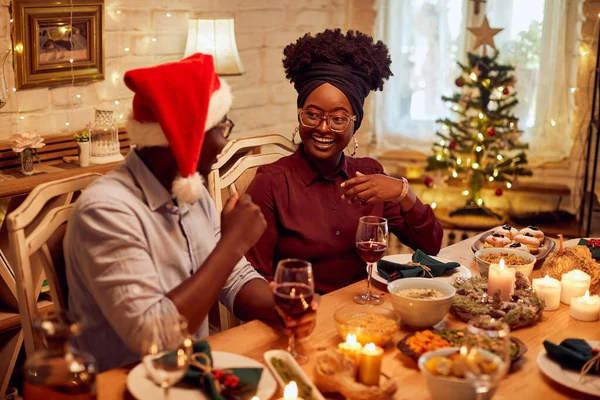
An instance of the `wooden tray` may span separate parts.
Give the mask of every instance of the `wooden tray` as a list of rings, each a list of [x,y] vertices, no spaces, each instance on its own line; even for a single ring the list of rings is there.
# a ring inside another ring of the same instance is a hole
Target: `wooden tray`
[[[406,342],[410,337],[414,336],[415,332],[414,332],[407,335],[401,340],[398,342],[397,346],[401,353],[418,362],[420,355],[416,353],[408,346]],[[515,363],[527,352],[527,348],[525,344],[519,339],[515,337],[511,336],[509,338],[513,344],[517,347],[517,352],[511,361],[511,363]],[[455,346],[460,347],[460,346],[451,343],[451,346]],[[436,331],[432,331],[433,333],[437,333]]]
[[[556,245],[554,241],[549,238],[550,237],[545,236],[542,244],[540,245],[538,254],[534,254],[537,260],[534,266],[535,269],[540,268],[544,260],[548,254],[554,250]],[[484,248],[485,239],[494,232],[495,228],[482,233],[479,237],[478,236],[472,244],[471,248],[474,253]]]

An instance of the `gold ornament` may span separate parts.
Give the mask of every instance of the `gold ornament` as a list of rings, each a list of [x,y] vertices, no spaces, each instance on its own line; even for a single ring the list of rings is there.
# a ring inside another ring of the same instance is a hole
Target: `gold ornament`
[[[493,38],[494,36],[503,30],[503,28],[491,28],[488,21],[487,16],[484,16],[483,24],[479,27],[471,27],[467,28],[470,32],[476,36],[476,42],[473,48],[474,51],[481,46],[483,46],[483,57],[487,56],[487,46],[491,46],[495,51],[496,49]]]
[[[489,88],[491,84],[491,80],[489,79],[485,79],[482,81],[482,85],[486,88]]]

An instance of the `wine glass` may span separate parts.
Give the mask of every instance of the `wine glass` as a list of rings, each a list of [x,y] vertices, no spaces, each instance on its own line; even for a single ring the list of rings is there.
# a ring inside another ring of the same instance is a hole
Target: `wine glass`
[[[374,264],[382,258],[387,249],[388,231],[387,219],[375,216],[364,216],[359,219],[359,223],[356,235],[356,246],[359,255],[368,265],[367,292],[354,296],[354,303],[362,304],[380,305],[384,300],[378,295],[371,294],[371,282],[372,272]]]
[[[310,262],[298,259],[286,259],[279,261],[275,274],[274,281],[276,285],[274,289],[274,300],[276,305],[282,313],[291,318],[298,319],[310,310],[310,305],[313,299],[314,293],[314,284],[312,266]],[[288,338],[288,344],[287,351],[300,363],[305,363],[309,358],[297,352],[295,346],[296,342],[294,332]]]
[[[490,398],[494,387],[506,374],[510,368],[511,358],[511,342],[509,336],[510,330],[507,324],[499,320],[486,316],[481,316],[468,323],[467,329],[460,353],[465,364],[465,375],[475,392],[476,400],[482,400]]]
[[[191,337],[188,331],[188,323],[186,318],[179,315],[174,324],[165,324],[160,328],[155,324],[148,324],[142,331],[142,362],[149,378],[162,388],[163,398],[164,400],[168,399],[169,388],[181,380],[185,375],[192,352],[193,345]]]

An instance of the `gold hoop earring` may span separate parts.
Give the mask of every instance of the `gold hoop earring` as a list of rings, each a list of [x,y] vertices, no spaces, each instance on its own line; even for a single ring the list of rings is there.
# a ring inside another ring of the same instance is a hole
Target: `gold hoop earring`
[[[353,143],[354,141],[353,147],[353,151],[351,154],[349,150],[348,153],[352,158],[356,153],[356,152],[359,146],[358,141],[356,138],[356,136],[353,136]]]
[[[296,136],[299,132],[299,128],[296,126],[293,131],[291,140],[294,145],[295,145],[299,144],[295,142],[295,138]]]

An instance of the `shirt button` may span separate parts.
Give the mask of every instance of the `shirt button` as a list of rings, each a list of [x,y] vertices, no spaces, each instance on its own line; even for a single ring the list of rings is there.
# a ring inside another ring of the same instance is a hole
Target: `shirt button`
[[[340,230],[336,231],[336,235],[339,236],[340,235],[340,231],[338,231]]]

